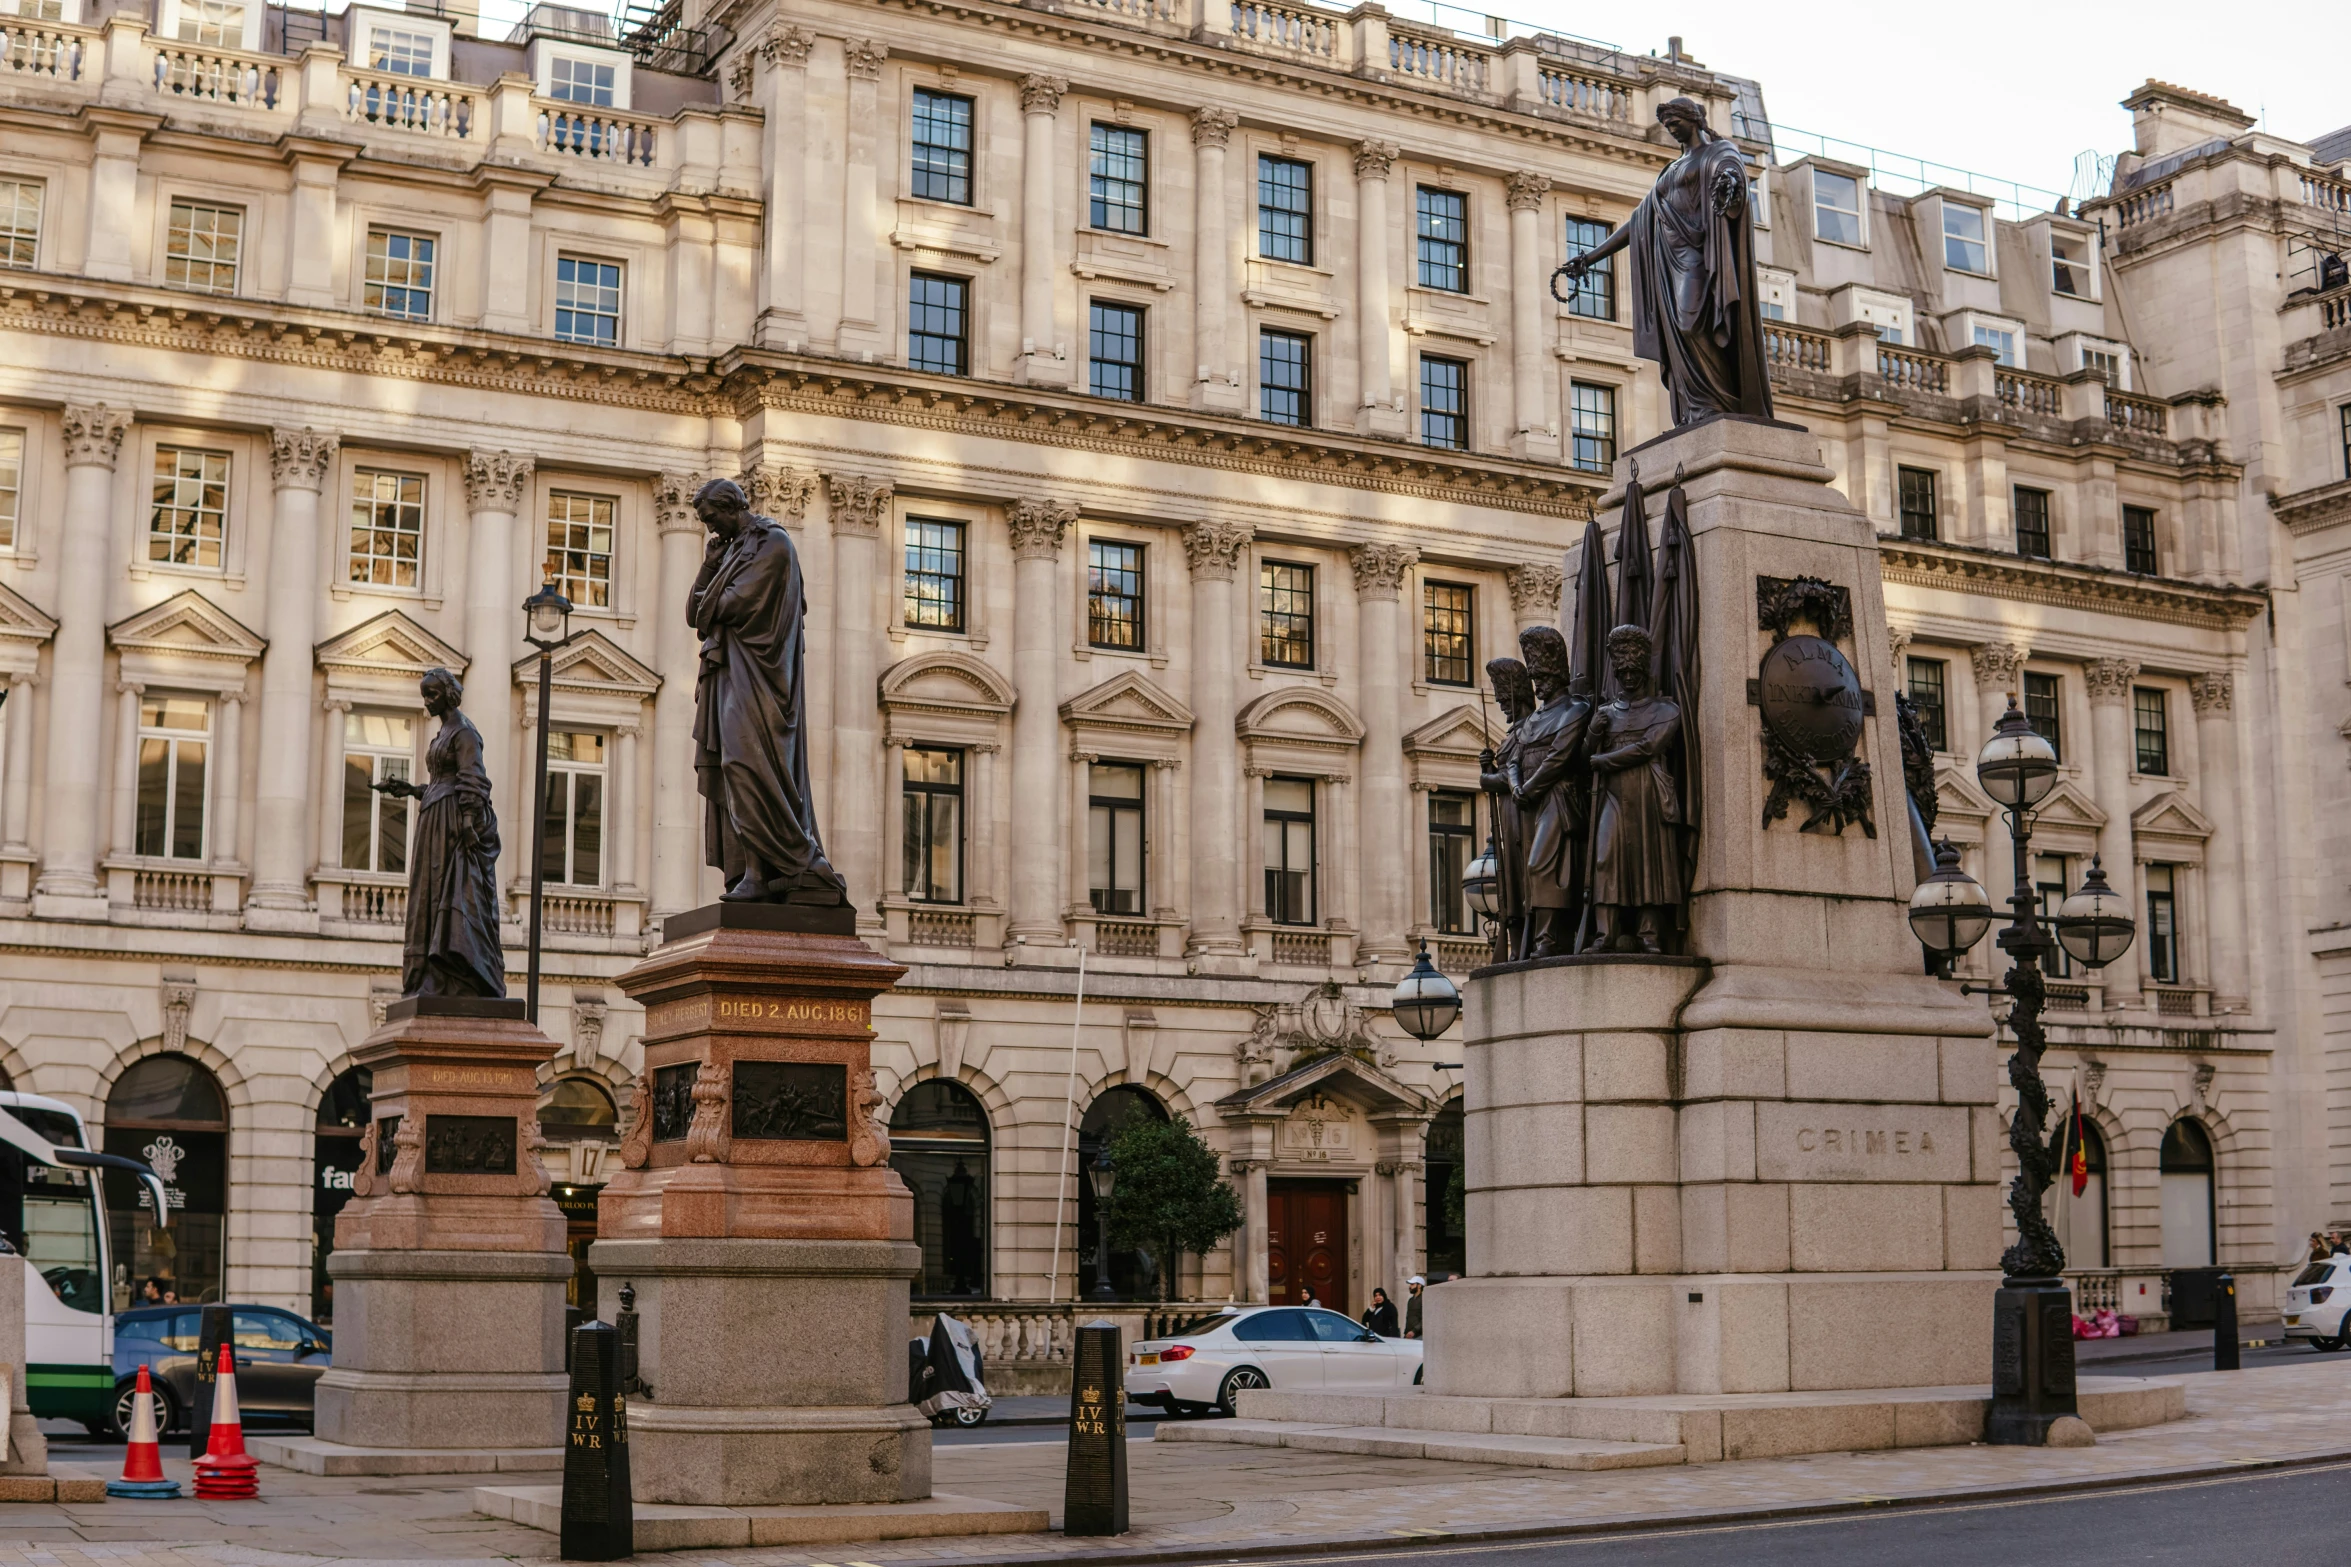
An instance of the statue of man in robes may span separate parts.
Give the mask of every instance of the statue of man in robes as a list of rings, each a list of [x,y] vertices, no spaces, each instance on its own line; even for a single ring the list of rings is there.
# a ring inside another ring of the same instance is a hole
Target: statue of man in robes
[[[1600,951],[1659,953],[1680,950],[1690,874],[1679,829],[1687,820],[1683,803],[1692,782],[1683,776],[1681,746],[1683,715],[1678,705],[1656,692],[1652,675],[1653,643],[1645,628],[1626,624],[1609,633],[1608,654],[1622,695],[1591,716],[1587,741],[1594,800],[1591,898],[1600,922]]]
[[[1562,277],[1574,282],[1621,250],[1628,254],[1635,353],[1660,365],[1677,427],[1725,413],[1769,420],[1773,410],[1764,350],[1745,160],[1736,145],[1708,128],[1703,106],[1684,96],[1660,104],[1655,114],[1684,148],[1632,214],[1607,240],[1557,269],[1551,283],[1556,298]]]
[[[705,860],[726,874],[725,900],[837,905],[846,901],[845,884],[823,854],[808,758],[805,671],[805,583],[794,546],[783,526],[752,511],[742,489],[730,479],[705,483],[692,502],[708,533],[705,560],[689,595],[688,615],[701,640],[694,732],[698,789],[706,801]]]
[[[1514,783],[1514,801],[1526,826],[1525,896],[1530,910],[1526,957],[1553,957],[1577,951],[1585,897],[1582,872],[1591,803],[1584,745],[1594,710],[1589,692],[1574,691],[1566,641],[1554,627],[1537,625],[1520,632],[1521,648],[1539,706],[1520,727],[1521,753]]]
[[[1495,699],[1509,728],[1498,749],[1490,746],[1479,753],[1480,785],[1490,802],[1499,907],[1495,920],[1495,962],[1511,961],[1524,956],[1526,905],[1525,842],[1528,827],[1516,804],[1515,790],[1523,769],[1522,745],[1524,722],[1537,705],[1527,668],[1518,658],[1500,657],[1489,661],[1486,668]]]

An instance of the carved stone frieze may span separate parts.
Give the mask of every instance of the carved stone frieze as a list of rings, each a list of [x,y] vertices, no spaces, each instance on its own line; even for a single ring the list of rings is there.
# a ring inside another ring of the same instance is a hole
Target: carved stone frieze
[[[743,478],[755,511],[782,520],[798,521],[804,519],[807,505],[815,490],[818,478],[814,473],[779,465],[760,465],[747,471]]]

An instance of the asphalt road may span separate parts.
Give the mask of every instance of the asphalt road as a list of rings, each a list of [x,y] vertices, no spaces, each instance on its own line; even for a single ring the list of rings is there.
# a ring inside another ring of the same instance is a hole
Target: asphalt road
[[[2187,1567],[2258,1562],[2263,1567],[2333,1567],[2343,1561],[2343,1499],[2351,1482],[2351,1463],[2323,1467],[2013,1501],[1883,1509],[1822,1520],[1675,1528],[1539,1543],[1447,1548],[1440,1543],[1373,1553],[1321,1554],[1293,1559],[1319,1567],[1354,1562],[1420,1567],[1793,1567],[1885,1567],[1918,1562],[1943,1567],[2015,1567],[2019,1564],[2178,1564]]]

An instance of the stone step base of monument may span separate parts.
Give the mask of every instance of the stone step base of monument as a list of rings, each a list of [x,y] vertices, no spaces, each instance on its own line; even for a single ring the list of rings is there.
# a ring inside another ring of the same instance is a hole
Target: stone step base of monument
[[[247,1435],[247,1451],[260,1462],[319,1476],[378,1476],[442,1474],[548,1473],[563,1468],[563,1449],[559,1446],[517,1449],[436,1449],[363,1447],[328,1441],[314,1436],[278,1435]]]
[[[46,1475],[26,1474],[0,1475],[0,1502],[42,1502],[81,1503],[106,1501],[105,1483],[109,1475],[98,1467],[56,1463]]]
[[[828,1545],[873,1541],[1047,1532],[1048,1511],[967,1497],[935,1495],[925,1500],[895,1503],[730,1508],[636,1503],[633,1508],[634,1548],[639,1552],[750,1546]],[[478,1487],[473,1494],[475,1511],[552,1533],[560,1533],[561,1486]]]
[[[1239,1419],[1161,1422],[1154,1438],[1573,1469],[1633,1467],[1832,1452],[1956,1445],[1982,1440],[1990,1390],[1961,1386],[1787,1393],[1540,1399],[1258,1391],[1238,1394]],[[2085,1377],[2078,1382],[2079,1413],[2095,1432],[2129,1430],[2185,1417],[2185,1383],[2165,1378]]]

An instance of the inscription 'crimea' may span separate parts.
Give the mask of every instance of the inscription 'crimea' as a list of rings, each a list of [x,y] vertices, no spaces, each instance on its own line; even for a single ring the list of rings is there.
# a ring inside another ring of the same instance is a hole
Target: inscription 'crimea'
[[[1963,1182],[1974,1178],[1969,1112],[1965,1107],[1924,1104],[1895,1106],[1814,1101],[1760,1102],[1755,1108],[1753,1153],[1757,1178],[1768,1181]]]
[[[1885,1129],[1823,1128],[1804,1127],[1797,1130],[1795,1138],[1798,1151],[1856,1154],[1871,1157],[1892,1153],[1899,1156],[1935,1153],[1935,1144],[1932,1131],[1903,1128]]]

